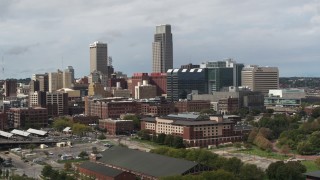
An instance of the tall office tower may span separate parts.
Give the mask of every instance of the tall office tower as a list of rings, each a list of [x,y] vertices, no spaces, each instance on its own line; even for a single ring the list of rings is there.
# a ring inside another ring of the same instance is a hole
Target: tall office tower
[[[59,89],[63,88],[63,72],[59,70],[56,72],[50,72],[48,78],[49,76],[49,92],[54,92]]]
[[[29,84],[30,90],[29,89],[30,94],[36,91],[40,91],[40,84],[38,80],[31,80]]]
[[[214,92],[221,91],[221,89],[230,86],[241,86],[241,71],[244,66],[243,64],[235,63],[237,62],[231,59],[227,59],[223,61],[211,61],[203,63],[200,64],[200,68],[208,68],[208,84],[209,92]]]
[[[173,45],[172,40],[171,25],[165,24],[166,25],[162,25],[156,26],[156,32],[154,36],[154,41],[152,45],[153,57],[153,72],[157,72],[166,73],[168,69],[172,69],[173,67]]]
[[[47,92],[46,95],[46,106],[48,110],[48,116],[53,117],[65,115],[69,114],[68,113],[68,93],[52,92]]]
[[[16,97],[17,95],[17,80],[15,79],[8,79],[10,80],[5,80],[4,85],[5,97]]]
[[[75,78],[74,75],[74,70],[72,66],[68,66],[65,70],[65,72],[69,72],[71,75],[71,83],[74,83]]]
[[[242,86],[247,86],[253,91],[259,91],[266,95],[270,89],[278,89],[279,87],[279,72],[277,67],[265,67],[251,66],[247,66],[249,67],[244,67],[242,71]]]
[[[72,84],[72,73],[67,71],[65,71],[64,70],[62,79],[63,83],[63,88],[71,88]]]
[[[108,44],[97,41],[91,44],[90,45],[90,73],[94,71],[99,71],[104,74],[107,75],[108,75],[108,70],[107,72],[108,66],[108,50],[107,45]]]
[[[47,73],[43,74],[34,74],[33,73],[32,80],[37,81],[35,80],[39,81],[39,91],[43,91],[45,92],[49,91],[49,78]]]

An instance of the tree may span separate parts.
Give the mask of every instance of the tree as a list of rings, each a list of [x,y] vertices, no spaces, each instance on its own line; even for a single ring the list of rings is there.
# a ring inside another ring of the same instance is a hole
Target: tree
[[[274,163],[272,163],[270,164],[266,171],[267,175],[269,179],[276,179],[283,180],[287,179],[296,180],[300,180],[305,179],[303,175],[306,171],[306,167],[299,162],[295,161],[291,161],[287,163],[285,163],[282,161],[278,161]]]
[[[53,128],[57,130],[57,131],[61,131],[66,127],[72,127],[73,124],[69,119],[65,118],[61,118],[54,120],[53,124]]]
[[[157,143],[160,144],[164,144],[166,136],[166,134],[162,133],[158,135],[157,139]]]
[[[73,124],[72,129],[73,134],[75,134],[81,136],[82,136],[86,133],[92,130],[91,129],[90,127],[83,124],[78,123],[74,123],[76,124]]]
[[[57,170],[52,170],[49,176],[51,178],[49,179],[53,179],[52,180],[57,178],[59,175],[59,171]]]
[[[244,164],[240,169],[240,171],[239,176],[241,180],[257,180],[264,179],[264,175],[265,175],[263,171],[264,170],[262,170],[255,165],[251,164]]]
[[[164,144],[169,146],[172,147],[173,146],[174,136],[169,134],[170,135],[166,135],[164,142]]]
[[[89,154],[85,151],[81,151],[78,156],[81,158],[87,157],[88,155]]]
[[[287,155],[290,151],[290,147],[287,145],[283,145],[281,148],[281,153],[283,153],[286,157]]]
[[[233,174],[222,169],[220,169],[216,171],[211,171],[202,173],[201,176],[204,179],[222,180],[235,180],[237,179]]]
[[[37,146],[34,144],[29,144],[28,146],[28,150],[29,148],[31,151],[32,153],[35,148]]]
[[[136,129],[136,130],[140,129],[141,124],[140,119],[140,117],[136,115],[134,115],[128,114],[130,115],[125,115],[123,118],[123,120],[132,120],[134,125],[134,129]]]
[[[240,159],[233,157],[229,159],[224,163],[223,168],[225,170],[231,172],[236,175],[239,174],[241,168],[243,164]]]
[[[179,136],[175,136],[174,138],[173,145],[174,148],[184,148],[185,146],[183,140],[183,138]]]
[[[72,166],[71,162],[66,162],[64,165],[64,169],[67,171],[69,171],[72,167]]]
[[[106,139],[106,136],[104,134],[100,134],[98,137],[99,141],[100,140]]]
[[[142,131],[138,131],[137,135],[142,139],[140,140],[150,140],[150,136],[148,130],[140,130]]]
[[[248,150],[252,148],[252,145],[249,143],[244,143],[244,147]]]
[[[311,115],[313,118],[317,118],[320,117],[320,107],[317,107],[313,109]]]
[[[253,142],[257,135],[259,131],[258,128],[253,128],[249,134],[247,142],[248,140],[249,143],[253,143]]]
[[[49,165],[45,165],[42,170],[41,172],[42,176],[47,177],[49,177],[52,172],[53,171],[52,166]]]

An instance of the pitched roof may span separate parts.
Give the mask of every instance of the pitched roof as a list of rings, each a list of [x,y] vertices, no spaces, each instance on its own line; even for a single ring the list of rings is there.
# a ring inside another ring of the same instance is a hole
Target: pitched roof
[[[116,169],[112,168],[99,164],[88,161],[83,163],[79,166],[82,168],[99,173],[100,174],[111,177],[115,177],[124,172],[125,171],[123,171]]]
[[[47,134],[49,132],[40,130],[30,128],[26,131],[33,134],[35,134],[43,136]]]
[[[315,178],[320,178],[320,171],[314,171],[312,172],[304,173],[304,175],[308,176],[317,177]]]
[[[99,161],[103,163],[123,168],[155,177],[159,177],[177,175],[181,175],[192,168],[198,165],[198,163],[181,159],[173,158],[161,155],[134,150],[118,146],[114,146],[113,148],[108,149],[102,153],[102,157]]]

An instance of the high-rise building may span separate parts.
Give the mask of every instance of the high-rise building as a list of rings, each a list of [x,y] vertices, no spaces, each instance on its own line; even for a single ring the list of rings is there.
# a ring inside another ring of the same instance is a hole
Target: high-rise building
[[[108,50],[107,45],[108,44],[97,41],[91,44],[90,45],[90,72],[96,71],[100,71],[102,73],[106,75],[108,75]]]
[[[53,117],[67,115],[68,113],[68,93],[52,92],[52,93],[47,92],[46,97],[46,107],[48,110],[48,116]]]
[[[208,92],[208,69],[206,68],[198,68],[194,69],[169,69],[167,73],[167,96],[168,100],[172,102],[177,101],[180,99],[186,99],[188,94],[190,94],[193,90],[197,90],[200,94],[207,94]]]
[[[62,88],[63,86],[63,72],[59,70],[56,72],[49,72],[48,76],[49,82],[49,92],[55,92],[57,90]]]
[[[45,92],[49,91],[49,78],[47,73],[43,74],[33,74],[32,80],[37,81],[35,80],[39,81],[39,91],[43,91]]]
[[[168,69],[172,69],[173,67],[173,45],[172,40],[171,25],[167,24],[163,25],[156,26],[156,32],[154,36],[154,41],[152,45],[153,57],[153,72],[157,72],[166,73]]]
[[[4,83],[5,96],[6,98],[11,97],[16,97],[17,95],[17,80],[15,79],[7,79],[9,80],[5,80]]]
[[[68,66],[65,70],[65,71],[70,73],[71,75],[71,82],[74,83],[75,78],[74,74],[74,70],[72,66]]]
[[[237,62],[231,59],[226,59],[228,60],[220,61],[211,61],[200,64],[200,68],[208,68],[208,84],[209,92],[214,92],[221,91],[221,89],[226,87],[233,86],[238,87],[236,86],[241,86],[241,71],[244,66],[243,64],[235,63]]]
[[[250,88],[253,91],[259,91],[266,95],[270,89],[278,89],[279,87],[279,72],[277,67],[265,67],[251,66],[247,66],[249,67],[244,67],[242,71],[242,86],[246,86]]]

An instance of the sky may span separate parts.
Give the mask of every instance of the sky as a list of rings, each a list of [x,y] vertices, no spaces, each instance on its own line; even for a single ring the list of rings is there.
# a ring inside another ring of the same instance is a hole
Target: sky
[[[189,63],[198,64],[202,62],[220,60],[227,58],[232,58],[239,63],[279,67],[280,77],[299,76],[320,77],[320,1],[314,0],[218,0],[107,0],[0,0],[0,46],[1,66],[0,79],[7,78],[27,78],[37,73],[53,72],[59,69],[64,69],[68,66],[73,66],[76,77],[81,77],[89,74],[89,44],[99,40],[108,44],[108,54],[112,57],[115,70],[124,72],[130,76],[136,72],[152,72],[152,43],[156,25],[163,24],[171,24],[173,37],[173,53],[174,67],[178,68],[183,64]]]

